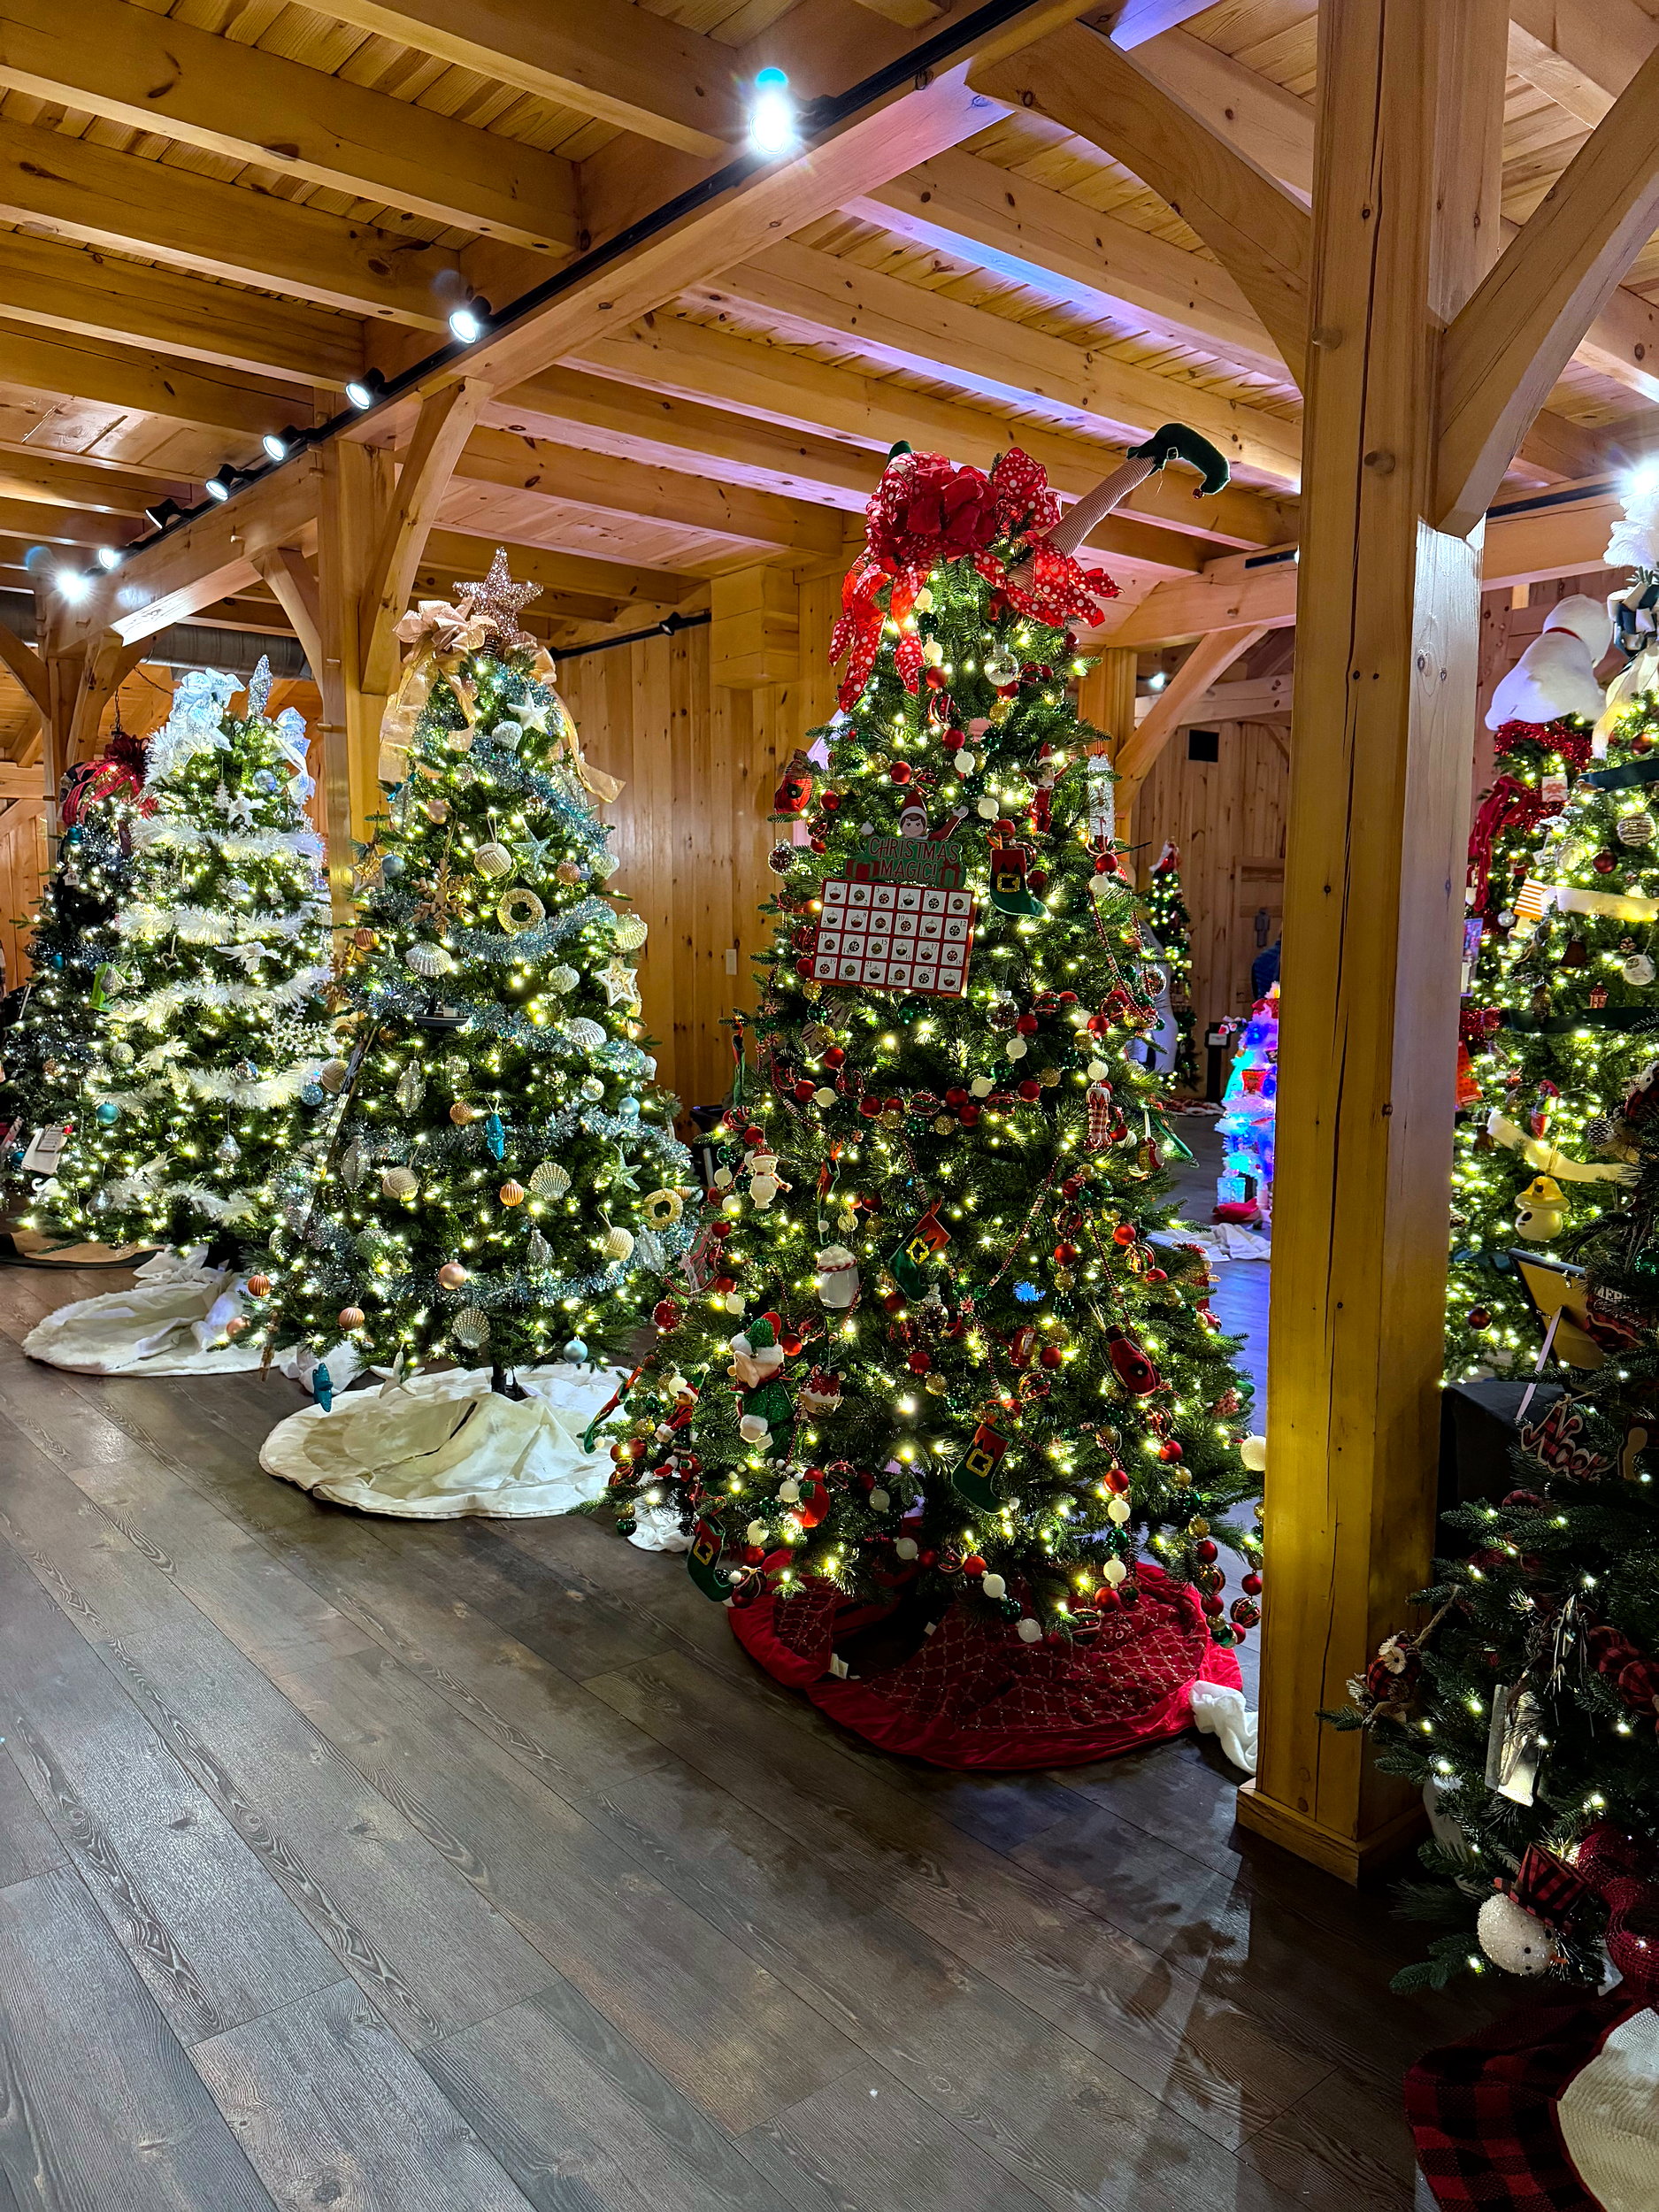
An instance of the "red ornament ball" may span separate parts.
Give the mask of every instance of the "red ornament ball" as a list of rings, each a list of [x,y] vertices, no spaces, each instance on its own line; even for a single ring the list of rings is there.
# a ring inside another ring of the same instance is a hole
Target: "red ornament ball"
[[[1594,856],[1592,865],[1597,872],[1604,874],[1610,873],[1617,864],[1617,856],[1609,850],[1602,850]]]
[[[735,1290],[736,1286],[735,1278],[724,1273],[716,1277],[712,1286],[717,1293],[725,1295]]]
[[[1015,1025],[1017,1031],[1020,1035],[1029,1036],[1037,1033],[1040,1025],[1037,1017],[1033,1014],[1027,1012],[1018,1017]]]
[[[964,1573],[975,1576],[983,1575],[986,1571],[986,1563],[981,1555],[972,1552],[964,1557],[962,1563],[962,1567]]]
[[[1194,1557],[1205,1563],[1213,1563],[1218,1556],[1217,1548],[1214,1542],[1207,1538],[1196,1542],[1194,1547]]]
[[[933,1364],[930,1356],[926,1351],[918,1350],[910,1355],[906,1363],[910,1372],[918,1375],[924,1375],[929,1371]]]
[[[1467,1317],[1467,1324],[1472,1330],[1484,1331],[1491,1325],[1492,1317],[1490,1310],[1483,1307],[1476,1307],[1470,1310]]]
[[[844,1048],[833,1045],[826,1048],[821,1056],[825,1064],[833,1069],[840,1069],[844,1064],[847,1056]]]
[[[866,1118],[873,1119],[879,1116],[882,1110],[882,1102],[873,1094],[867,1094],[859,1101],[859,1112]]]
[[[814,1087],[810,1081],[802,1078],[793,1086],[792,1094],[797,1102],[803,1104],[810,1102],[814,1094]]]
[[[1020,1084],[1018,1088],[1019,1097],[1027,1102],[1034,1102],[1041,1097],[1041,1085],[1033,1079],[1027,1079]]]
[[[716,1221],[710,1225],[710,1233],[712,1238],[722,1242],[729,1239],[733,1233],[733,1224],[729,1220],[722,1218]]]
[[[833,813],[838,810],[842,803],[840,795],[833,791],[826,791],[821,796],[820,804],[825,812]]]
[[[1114,1242],[1121,1247],[1128,1247],[1134,1243],[1136,1237],[1136,1231],[1133,1225],[1127,1222],[1118,1223],[1112,1232]]]
[[[972,1128],[980,1118],[980,1109],[978,1104],[970,1102],[960,1109],[958,1117],[964,1128]]]
[[[1207,1593],[1201,1598],[1201,1604],[1205,1613],[1212,1617],[1219,1617],[1225,1609],[1223,1598],[1212,1593]]]
[[[906,786],[912,780],[913,770],[909,763],[900,760],[893,763],[888,771],[889,778],[892,782],[902,787]]]
[[[1179,1462],[1184,1456],[1183,1448],[1178,1441],[1171,1438],[1160,1446],[1158,1455],[1159,1460],[1166,1464]]]
[[[1060,1347],[1050,1344],[1043,1347],[1039,1355],[1040,1364],[1046,1369],[1056,1369],[1061,1364],[1064,1356]]]
[[[1062,1265],[1069,1265],[1074,1263],[1079,1256],[1079,1249],[1075,1244],[1068,1240],[1064,1240],[1054,1247],[1054,1257],[1056,1263]]]
[[[1097,1611],[1108,1613],[1121,1609],[1122,1601],[1117,1590],[1109,1586],[1102,1585],[1095,1593],[1094,1601]]]
[[[1263,1579],[1259,1573],[1251,1572],[1240,1577],[1240,1586],[1247,1594],[1253,1596],[1259,1595],[1263,1587]]]
[[[677,1326],[681,1317],[681,1309],[671,1299],[664,1299],[658,1302],[652,1312],[653,1324],[658,1330],[665,1333]]]

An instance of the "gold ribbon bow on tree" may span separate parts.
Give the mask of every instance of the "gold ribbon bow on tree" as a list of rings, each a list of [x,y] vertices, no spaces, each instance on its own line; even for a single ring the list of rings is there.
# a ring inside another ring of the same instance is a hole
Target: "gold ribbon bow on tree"
[[[538,648],[529,672],[533,680],[541,685],[551,695],[557,727],[549,733],[565,751],[570,769],[581,787],[602,804],[613,803],[625,787],[622,781],[591,765],[583,754],[575,722],[556,688],[557,666],[546,648]]]
[[[398,690],[388,704],[382,718],[377,772],[380,781],[395,785],[403,780],[416,726],[429,700],[434,684],[441,677],[449,679],[469,726],[475,717],[476,687],[459,673],[466,655],[482,646],[495,626],[488,614],[475,612],[472,597],[464,595],[457,603],[423,600],[396,626],[395,635],[411,649],[402,671]]]

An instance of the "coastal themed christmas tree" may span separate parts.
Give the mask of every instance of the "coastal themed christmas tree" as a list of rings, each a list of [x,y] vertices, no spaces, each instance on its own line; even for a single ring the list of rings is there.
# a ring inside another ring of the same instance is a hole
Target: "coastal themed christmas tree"
[[[1279,987],[1276,982],[1252,1009],[1236,1048],[1217,1126],[1224,1146],[1223,1168],[1217,1185],[1216,1218],[1249,1227],[1265,1226],[1271,1219],[1279,1022]]]
[[[58,795],[59,835],[52,871],[43,885],[28,948],[30,978],[16,993],[0,1037],[0,1179],[24,1191],[50,1171],[81,1112],[82,1083],[95,1059],[95,1037],[104,996],[96,979],[116,950],[115,917],[131,872],[131,821],[145,780],[144,747],[117,729],[99,757],[68,771]]]
[[[1180,879],[1179,849],[1167,841],[1149,874],[1143,899],[1146,918],[1161,950],[1161,964],[1168,980],[1169,1002],[1176,1033],[1172,1068],[1169,1071],[1177,1086],[1197,1087],[1194,1011],[1190,993],[1192,968],[1191,921]]]
[[[1412,1896],[1416,1910],[1442,1930],[1400,1985],[1440,1981],[1489,1962],[1517,1975],[1598,1982],[1606,1962],[1621,1970],[1640,2002],[1659,1997],[1659,1067],[1651,1058],[1614,1110],[1617,1141],[1637,1160],[1640,1178],[1592,1227],[1581,1248],[1587,1272],[1567,1279],[1563,1324],[1572,1328],[1575,1360],[1563,1393],[1540,1392],[1522,1416],[1512,1489],[1498,1502],[1468,1503],[1448,1516],[1463,1555],[1437,1563],[1433,1585],[1417,1600],[1430,1616],[1420,1629],[1389,1638],[1337,1723],[1371,1729],[1379,1764],[1429,1789],[1436,1833],[1421,1853],[1429,1880]]]
[[[286,1223],[274,1242],[265,1333],[324,1356],[313,1383],[325,1408],[345,1376],[337,1344],[351,1363],[375,1358],[408,1377],[434,1358],[488,1369],[496,1395],[518,1396],[512,1371],[550,1359],[580,1363],[614,1348],[655,1296],[650,1286],[689,1240],[684,1209],[695,1179],[641,1029],[636,964],[647,932],[640,918],[603,893],[616,864],[593,803],[618,790],[586,763],[544,649],[518,626],[518,613],[537,588],[514,585],[500,553],[484,582],[457,585],[457,603],[426,602],[400,628],[411,653],[382,734],[382,780],[394,784],[386,819],[357,868],[359,907],[342,989],[355,1018],[350,1050],[322,1071],[333,1099],[314,1142],[282,1183]]]
[[[1187,1726],[1193,1707],[1242,1709],[1232,1647],[1258,1619],[1253,1551],[1230,1609],[1218,1553],[1224,1514],[1256,1489],[1259,1455],[1247,1445],[1248,1394],[1210,1310],[1203,1255],[1171,1240],[1157,1087],[1128,1050],[1152,1019],[1134,893],[1113,849],[1104,747],[1069,696],[1077,623],[1094,623],[1110,582],[1073,558],[1090,523],[1156,463],[1192,457],[1217,482],[1225,468],[1189,433],[1168,429],[1064,520],[1032,460],[1009,452],[989,473],[900,450],[870,503],[867,548],[848,578],[834,649],[848,656],[839,716],[803,808],[809,842],[778,845],[774,940],[762,960],[754,1089],[727,1113],[718,1188],[688,1257],[686,1310],[669,1301],[658,1381],[616,1444],[623,1514],[677,1504],[691,1524],[690,1571],[761,1663],[871,1740],[946,1764],[1022,1767],[1094,1758]]]
[[[170,1329],[190,1363],[235,1341],[248,1325],[238,1279],[260,1263],[275,1217],[273,1176],[298,1150],[320,1092],[317,1073],[329,1048],[330,918],[319,839],[302,810],[308,785],[304,725],[296,711],[268,717],[269,668],[263,662],[248,686],[245,713],[227,710],[242,680],[217,672],[189,671],[180,678],[168,722],[150,741],[142,813],[133,822],[133,874],[116,923],[118,949],[97,979],[106,1004],[83,1094],[87,1106],[50,1180],[41,1187],[33,1225],[66,1227],[94,1240],[168,1246],[176,1259],[150,1279],[150,1310],[99,1299],[58,1310],[35,1330],[25,1348],[57,1363],[113,1372],[171,1358]]]

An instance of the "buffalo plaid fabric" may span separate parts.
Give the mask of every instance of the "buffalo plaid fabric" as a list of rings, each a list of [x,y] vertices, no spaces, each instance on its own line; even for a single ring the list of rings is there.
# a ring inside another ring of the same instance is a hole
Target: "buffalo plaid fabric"
[[[1599,2200],[1588,2193],[1566,2154],[1555,2121],[1556,2100],[1616,2028],[1642,2007],[1618,1992],[1559,2007],[1523,2008],[1502,2022],[1423,2058],[1405,2077],[1405,2103],[1421,2169],[1440,2207],[1496,2207],[1499,2212],[1605,2212]]]

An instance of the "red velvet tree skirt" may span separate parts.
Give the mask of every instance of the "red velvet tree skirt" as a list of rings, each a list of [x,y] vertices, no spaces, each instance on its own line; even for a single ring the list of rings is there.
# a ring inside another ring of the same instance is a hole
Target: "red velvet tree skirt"
[[[782,1600],[763,1596],[728,1611],[734,1634],[751,1656],[778,1680],[801,1689],[835,1722],[881,1748],[951,1769],[1033,1769],[1090,1763],[1174,1737],[1190,1725],[1190,1691],[1196,1681],[1242,1687],[1233,1652],[1213,1644],[1195,1593],[1152,1565],[1141,1565],[1140,1604],[1109,1617],[1093,1638],[1022,1642],[1013,1623],[988,1619],[979,1608],[952,1604],[920,1647],[899,1662],[841,1678],[829,1671],[840,1643],[892,1609],[849,1603],[818,1589]]]

